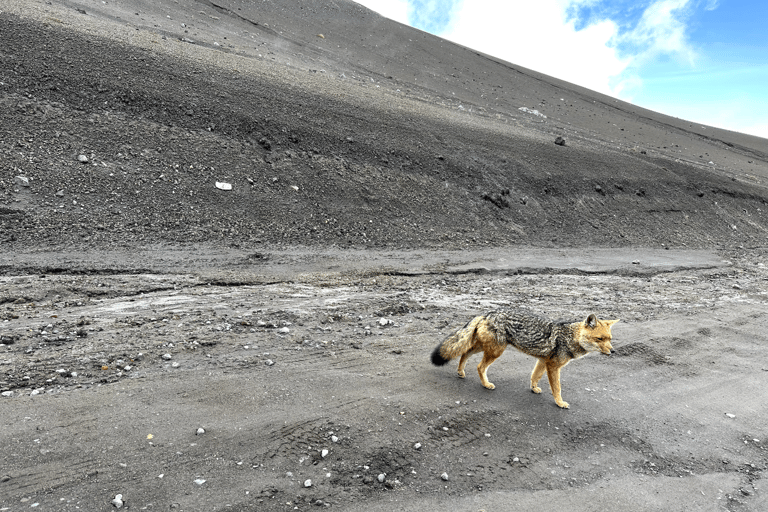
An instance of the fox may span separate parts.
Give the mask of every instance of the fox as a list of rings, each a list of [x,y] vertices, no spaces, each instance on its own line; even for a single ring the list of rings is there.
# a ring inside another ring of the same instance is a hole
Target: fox
[[[562,368],[571,361],[593,352],[609,355],[613,354],[611,327],[620,320],[599,320],[593,312],[582,322],[552,321],[534,314],[508,310],[497,310],[474,318],[450,335],[433,350],[430,361],[438,367],[459,356],[458,377],[465,378],[465,366],[470,356],[483,351],[483,358],[477,367],[482,385],[488,389],[495,389],[495,385],[487,379],[487,368],[501,355],[509,344],[520,351],[538,359],[530,376],[530,388],[533,393],[540,394],[542,389],[537,385],[546,370],[554,401],[560,408],[568,409],[570,404],[562,399],[560,375]]]

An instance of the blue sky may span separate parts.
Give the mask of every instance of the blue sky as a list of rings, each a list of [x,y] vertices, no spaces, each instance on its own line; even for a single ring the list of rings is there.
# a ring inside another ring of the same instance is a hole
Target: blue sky
[[[355,0],[384,16],[503,59],[613,96],[659,112],[697,122],[768,138],[768,0],[364,0]]]

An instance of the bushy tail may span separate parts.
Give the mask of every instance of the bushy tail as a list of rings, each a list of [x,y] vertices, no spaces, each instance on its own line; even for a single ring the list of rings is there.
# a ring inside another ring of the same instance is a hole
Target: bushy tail
[[[464,326],[449,336],[433,350],[431,357],[431,361],[434,365],[441,366],[464,353],[472,346],[475,333],[477,326],[485,317],[479,316],[473,319]]]

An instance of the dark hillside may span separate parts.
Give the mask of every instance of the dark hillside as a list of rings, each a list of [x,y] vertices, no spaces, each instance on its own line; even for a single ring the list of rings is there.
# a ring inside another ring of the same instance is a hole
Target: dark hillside
[[[264,4],[217,2],[136,2],[134,19],[125,5],[66,2],[56,16],[22,18],[7,12],[0,14],[0,151],[1,155],[0,238],[4,243],[95,246],[203,242],[368,246],[456,247],[479,244],[700,246],[763,243],[768,223],[765,141],[671,119],[514,66],[389,21],[350,2],[268,2]],[[232,184],[231,191],[216,189],[216,181]],[[554,144],[557,136],[565,137],[565,146]]]

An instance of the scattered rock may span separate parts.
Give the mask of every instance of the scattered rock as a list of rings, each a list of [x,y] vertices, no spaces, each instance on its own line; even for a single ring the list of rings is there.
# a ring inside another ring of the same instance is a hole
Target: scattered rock
[[[198,486],[202,486],[206,481],[207,480],[199,478],[195,480],[194,479],[194,483],[198,485]]]
[[[113,500],[111,502],[114,507],[119,509],[123,507],[124,502],[122,501],[123,495],[121,494],[117,494]]]
[[[384,473],[380,473],[377,478],[380,483],[384,483],[386,478],[386,474]]]
[[[5,397],[9,397],[13,396],[14,392],[12,391],[5,391],[1,393],[0,394],[1,396]]]
[[[324,448],[321,452],[321,457],[324,458],[329,454],[329,450],[325,449]]]
[[[532,114],[536,116],[541,117],[545,119],[548,117],[535,109],[530,109],[526,107],[521,107],[517,110],[519,110],[526,113]]]
[[[339,439],[337,436],[333,435],[332,437],[331,435],[331,441],[334,443],[338,443]]]
[[[221,190],[228,191],[232,190],[232,186],[230,183],[222,182],[216,182],[215,184],[216,188]]]
[[[87,156],[82,154],[79,154],[77,158],[79,162],[85,164],[89,162],[89,160]]]
[[[736,418],[736,415],[731,413],[725,413],[725,415],[729,418],[733,419]]]
[[[449,480],[449,476],[448,476],[447,472],[443,472],[441,475],[441,479],[444,481],[448,481]]]
[[[307,488],[311,487],[312,485],[312,480],[310,479],[308,479],[304,481],[304,487]]]
[[[25,187],[29,187],[29,180],[27,177],[23,176],[15,176],[15,181],[18,186]]]
[[[288,334],[290,333],[290,329],[287,327],[283,327],[278,330],[279,335],[280,334]]]
[[[196,434],[197,435],[202,435],[206,432],[204,428],[201,427],[197,429]]]
[[[265,365],[268,366],[272,366],[276,363],[270,359],[268,359],[265,361]]]
[[[562,146],[566,146],[566,141],[564,137],[559,136],[555,139],[554,143],[557,145]]]
[[[418,442],[413,445],[413,448],[417,450],[421,449],[422,446],[420,442],[419,444]]]
[[[162,355],[162,359],[166,360],[170,360],[172,359],[172,355],[168,353]]]

